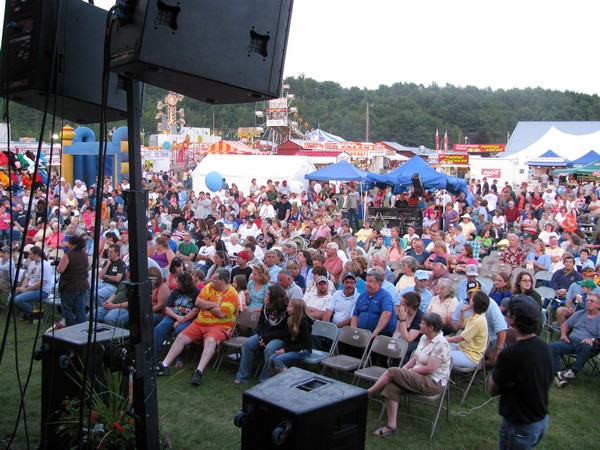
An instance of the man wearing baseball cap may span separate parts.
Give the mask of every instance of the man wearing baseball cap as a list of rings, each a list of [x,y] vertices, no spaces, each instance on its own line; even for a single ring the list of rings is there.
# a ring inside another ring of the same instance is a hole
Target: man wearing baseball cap
[[[348,272],[343,275],[341,280],[343,289],[334,291],[324,313],[322,320],[327,322],[331,321],[340,329],[347,325],[350,325],[353,310],[359,295],[356,285],[357,278],[353,273]]]
[[[415,292],[420,294],[421,298],[421,302],[419,308],[424,314],[427,308],[433,297],[432,292],[427,289],[427,285],[429,278],[429,273],[423,270],[417,270],[414,276],[415,286],[409,286],[401,290],[397,298],[398,303],[402,297],[406,293],[411,292]]]
[[[499,307],[495,301],[490,301],[487,309],[484,313],[487,323],[489,343],[486,352],[487,365],[492,366],[494,365],[500,352],[504,347],[506,341],[508,326],[504,317]],[[487,295],[488,293],[485,287],[480,281],[476,280],[476,265],[474,269],[468,270],[471,274],[467,279],[462,281],[460,287],[464,282],[465,286],[466,296],[465,303],[468,304],[473,293],[478,291],[482,291]],[[461,308],[456,308],[451,326],[457,332],[459,328],[460,314]],[[465,311],[463,318],[465,319],[471,315],[471,311]]]
[[[556,312],[557,316],[558,325],[562,325],[574,312],[580,309],[584,309],[588,292],[593,292],[600,295],[600,288],[593,281],[596,274],[595,269],[590,267],[584,267],[582,270],[582,280],[571,284],[568,290],[566,297],[565,305],[558,308]],[[584,294],[584,286],[587,286],[586,292]],[[581,300],[579,303],[579,296],[581,296]]]
[[[329,304],[331,297],[328,290],[329,286],[327,277],[323,276],[318,276],[315,281],[316,288],[317,288],[316,292],[312,291],[305,292],[303,299],[306,304],[308,310],[312,317],[318,320],[322,320],[326,309]]]
[[[237,264],[232,268],[231,275],[231,281],[233,282],[234,277],[241,274],[246,277],[246,280],[249,280],[249,278],[252,273],[252,267],[248,266],[248,262],[252,259],[251,255],[247,251],[242,251],[235,254],[235,259]]]
[[[447,262],[445,258],[438,255],[432,261],[432,274],[429,279],[427,287],[430,292],[434,292],[436,286],[440,279],[445,278],[451,279],[450,278],[447,268]]]
[[[474,283],[478,283],[481,290],[483,290],[487,295],[489,292],[488,286],[482,286],[480,282],[476,281],[479,276],[477,265],[473,264],[470,264],[465,267],[465,272],[466,278],[460,281],[456,289],[456,298],[460,301],[468,301],[467,296],[468,290],[474,287]]]
[[[498,448],[533,448],[539,443],[548,427],[548,393],[552,380],[551,356],[547,343],[535,334],[539,324],[541,308],[531,297],[524,295],[513,295],[508,302],[506,321],[516,334],[516,343],[502,350],[499,355],[496,366],[488,379],[488,390],[492,396],[500,395],[499,414],[503,417],[498,434]]]

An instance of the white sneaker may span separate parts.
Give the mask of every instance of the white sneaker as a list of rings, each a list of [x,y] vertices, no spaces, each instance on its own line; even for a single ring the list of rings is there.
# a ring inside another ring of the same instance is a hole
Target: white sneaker
[[[560,373],[560,377],[563,379],[576,379],[576,373],[575,373],[570,369],[567,370]]]
[[[561,388],[568,384],[568,381],[560,378],[557,375],[554,379],[554,383],[556,384],[558,388]]]

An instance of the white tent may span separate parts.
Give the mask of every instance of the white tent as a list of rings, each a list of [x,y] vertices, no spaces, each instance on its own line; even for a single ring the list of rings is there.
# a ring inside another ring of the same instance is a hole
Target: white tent
[[[511,159],[517,157],[519,165],[524,165],[527,161],[534,160],[550,150],[563,157],[574,160],[586,154],[591,150],[600,150],[600,122],[576,122],[554,123],[547,126],[547,130],[541,131],[540,126],[544,122],[520,122],[509,140],[506,153],[500,156]],[[536,133],[527,134],[528,130],[520,131],[529,127]]]
[[[307,157],[274,155],[228,155],[208,154],[192,172],[193,189],[196,193],[207,190],[205,180],[206,174],[215,171],[225,178],[230,187],[234,182],[242,193],[247,196],[252,179],[256,178],[258,185],[266,185],[266,180],[281,181],[286,180],[291,187],[300,183],[306,188],[307,181],[305,175],[316,170],[315,166],[311,163]]]

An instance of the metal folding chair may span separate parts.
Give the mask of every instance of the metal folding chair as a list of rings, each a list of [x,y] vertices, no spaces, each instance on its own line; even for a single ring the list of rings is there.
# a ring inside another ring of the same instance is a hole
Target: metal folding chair
[[[312,353],[303,360],[303,363],[309,367],[320,364],[323,360],[331,356],[334,349],[335,349],[335,345],[338,335],[338,329],[336,325],[330,322],[326,322],[318,320],[313,323],[311,335],[315,338],[320,339],[327,339],[330,343],[330,348],[326,351],[313,348]]]
[[[398,339],[379,335],[374,340],[368,352],[365,365],[354,372],[354,379],[353,384],[358,384],[359,380],[366,380],[373,383],[378,380],[381,375],[387,370],[387,367],[372,364],[372,358],[373,354],[379,355],[387,360],[399,360],[399,366],[401,366],[409,344],[404,340],[399,338]]]
[[[323,367],[321,373],[324,375],[329,367],[337,372],[351,372],[363,366],[368,348],[371,341],[371,331],[349,326],[345,326],[342,330],[335,344],[335,348],[331,356],[321,361]],[[356,357],[344,354],[339,354],[339,349],[340,343],[356,350],[360,357]]]
[[[445,410],[447,423],[449,420],[449,409],[450,381],[446,380],[443,390],[438,394],[431,396],[416,394],[405,394],[404,398],[407,404],[407,413],[400,411],[397,414],[430,423],[431,427],[430,440],[433,438],[442,410]],[[430,406],[436,408],[436,413],[434,418],[432,419],[411,413],[411,405],[414,403]],[[384,405],[380,414],[380,420],[384,411],[385,405]],[[450,373],[452,370],[452,366],[450,366]]]
[[[251,329],[256,328],[260,316],[260,312],[252,311],[241,311],[237,317],[232,337],[229,339],[221,343],[216,359],[213,365],[217,372],[218,371],[228,349],[233,349],[237,355],[241,355],[241,352],[243,345],[248,338],[240,335],[240,327],[244,327],[247,329]]]

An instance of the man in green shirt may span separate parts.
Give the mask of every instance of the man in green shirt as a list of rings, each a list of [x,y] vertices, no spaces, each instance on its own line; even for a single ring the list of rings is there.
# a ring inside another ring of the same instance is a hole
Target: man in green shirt
[[[180,257],[186,261],[194,261],[199,250],[197,245],[191,240],[191,234],[187,230],[183,235],[183,242],[179,244],[177,249],[176,256]]]

